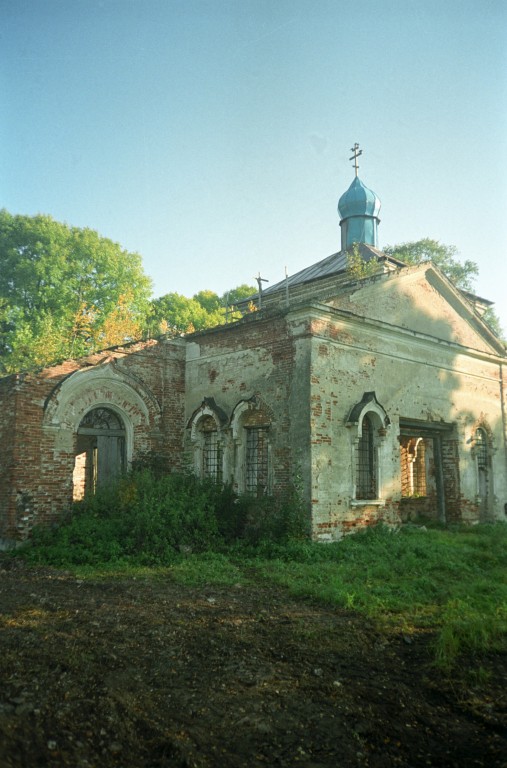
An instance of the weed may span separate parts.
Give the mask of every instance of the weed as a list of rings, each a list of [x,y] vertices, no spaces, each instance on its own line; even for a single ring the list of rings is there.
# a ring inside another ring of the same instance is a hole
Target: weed
[[[435,660],[438,667],[448,671],[454,667],[460,656],[465,652],[469,654],[481,654],[498,646],[505,637],[507,632],[507,611],[505,606],[494,609],[486,603],[480,607],[474,606],[471,602],[456,598],[448,602],[443,611],[441,619],[441,627],[437,635],[435,646]]]

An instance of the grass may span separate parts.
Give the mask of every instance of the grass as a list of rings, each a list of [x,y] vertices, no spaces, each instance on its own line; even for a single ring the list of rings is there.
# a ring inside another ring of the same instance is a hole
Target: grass
[[[265,585],[274,584],[286,589],[290,595],[356,611],[372,619],[386,632],[401,631],[406,634],[424,630],[433,630],[435,638],[435,664],[450,673],[463,654],[507,651],[507,524],[497,524],[450,531],[409,527],[394,532],[382,527],[348,537],[340,543],[325,545],[302,541],[279,544],[265,542],[256,546],[240,544],[223,547],[222,551],[209,551],[198,553],[175,553],[167,564],[149,567],[127,560],[91,565],[69,565],[80,578],[103,577],[170,578],[184,585],[199,586],[206,584],[233,585],[255,581]],[[43,552],[38,552],[38,562],[43,561]]]
[[[263,585],[274,584],[287,590],[290,595],[356,611],[370,618],[384,632],[401,631],[405,634],[431,630],[435,638],[435,663],[444,670],[452,670],[463,654],[480,654],[507,650],[507,523],[448,529],[407,526],[395,531],[382,526],[349,536],[335,544],[314,544],[302,535],[295,539],[284,533],[273,539],[273,522],[269,522],[264,532],[255,525],[255,536],[231,537],[230,530],[249,531],[240,515],[244,513],[231,496],[218,496],[215,488],[195,487],[184,479],[155,486],[152,478],[142,475],[135,485],[124,486],[109,499],[94,499],[89,509],[74,515],[56,531],[37,532],[32,545],[20,553],[32,561],[71,569],[82,578],[101,577],[171,578],[182,584],[195,585],[211,584],[232,585],[254,581]],[[289,506],[278,517],[283,522],[292,518]],[[245,520],[252,520],[252,509],[245,507]],[[263,509],[261,519],[268,519],[269,510]]]
[[[293,595],[315,599],[324,603],[354,610],[366,615],[387,631],[402,631],[408,634],[422,630],[433,630],[435,634],[435,663],[442,669],[451,670],[463,653],[480,654],[489,651],[507,651],[507,524],[498,524],[457,530],[427,529],[408,527],[392,533],[388,528],[379,528],[349,537],[340,543],[325,546],[319,545],[289,546],[268,558],[259,555],[254,559],[259,576],[284,587]]]

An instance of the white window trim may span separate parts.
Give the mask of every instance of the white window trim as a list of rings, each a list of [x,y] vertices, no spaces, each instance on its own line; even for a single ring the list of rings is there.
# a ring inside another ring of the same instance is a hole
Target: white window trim
[[[377,402],[373,392],[373,398],[365,402],[363,407],[357,416],[357,421],[346,423],[351,430],[351,477],[352,483],[350,505],[359,507],[370,506],[385,506],[386,501],[382,493],[383,489],[382,462],[381,463],[382,445],[386,436],[388,427],[390,423],[386,413],[382,406]],[[362,436],[362,426],[364,418],[367,414],[375,414],[374,427],[376,433],[374,442],[377,492],[380,495],[373,499],[357,499],[357,455],[359,443]]]
[[[223,433],[220,422],[217,415],[212,408],[204,403],[193,415],[191,425],[190,434],[191,442],[193,446],[193,457],[194,471],[197,477],[203,478],[203,471],[202,456],[204,445],[204,439],[202,434],[198,428],[199,422],[204,418],[208,416],[212,417],[216,425],[217,437],[222,446],[221,456],[222,464],[222,478],[225,478],[225,442]]]

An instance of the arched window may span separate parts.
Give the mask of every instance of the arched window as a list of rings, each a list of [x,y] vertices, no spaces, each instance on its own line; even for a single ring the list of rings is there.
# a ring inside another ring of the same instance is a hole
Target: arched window
[[[212,478],[220,482],[222,479],[222,455],[223,451],[221,443],[219,439],[217,425],[215,419],[209,415],[205,415],[199,421],[197,427],[200,436],[201,454],[201,476]]]
[[[265,494],[268,489],[268,470],[269,466],[268,455],[268,425],[259,426],[257,425],[251,426],[245,425],[246,439],[246,454],[245,459],[246,479],[245,490],[257,496]]]
[[[194,471],[201,478],[208,477],[222,483],[224,475],[225,443],[225,434],[223,429],[227,421],[226,415],[216,404],[213,398],[205,398],[200,406],[192,415],[188,423],[194,454]]]
[[[234,476],[235,484],[240,492],[246,492],[258,497],[271,493],[271,447],[270,440],[271,420],[266,410],[255,397],[247,401],[240,401],[234,410],[231,420],[232,431],[235,449]]]
[[[370,416],[367,413],[362,420],[361,434],[358,441],[356,456],[356,499],[375,499],[378,497],[377,486],[377,463],[374,436],[374,427]]]
[[[390,422],[385,410],[377,400],[374,392],[365,392],[361,401],[352,408],[347,421],[347,426],[352,429],[353,442],[352,473],[353,487],[352,498],[358,502],[375,501],[380,504],[382,494],[380,464],[380,455],[381,445]]]
[[[98,486],[118,476],[125,471],[126,460],[125,451],[125,426],[119,414],[109,408],[99,407],[88,412],[80,422],[77,432],[76,452],[73,479],[73,500],[79,500],[88,492],[94,493]]]
[[[490,459],[488,435],[484,428],[480,427],[475,430],[474,437],[474,452],[477,474],[477,491],[479,504],[482,515],[487,515],[489,510],[490,488]]]
[[[474,440],[475,446],[475,456],[479,473],[483,472],[487,472],[489,461],[489,457],[487,436],[485,430],[479,427],[475,432]]]

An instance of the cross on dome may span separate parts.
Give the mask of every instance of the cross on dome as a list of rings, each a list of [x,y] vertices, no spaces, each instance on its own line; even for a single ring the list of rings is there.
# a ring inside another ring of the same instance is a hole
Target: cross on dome
[[[352,157],[348,159],[350,160],[354,160],[354,162],[355,176],[358,177],[358,171],[359,167],[357,161],[359,156],[362,154],[362,150],[359,149],[359,144],[356,142],[350,151],[354,153],[353,154]]]
[[[363,243],[377,248],[377,227],[379,222],[380,200],[375,193],[364,184],[358,177],[358,158],[363,154],[357,141],[351,149],[352,155],[349,159],[354,162],[355,176],[347,191],[340,198],[338,204],[338,212],[340,216],[341,238],[342,251],[346,250],[356,243]]]

